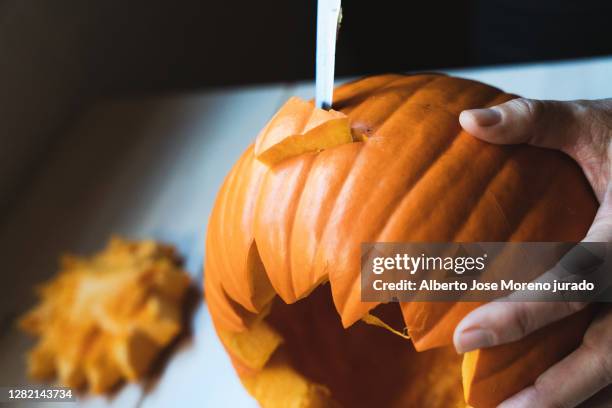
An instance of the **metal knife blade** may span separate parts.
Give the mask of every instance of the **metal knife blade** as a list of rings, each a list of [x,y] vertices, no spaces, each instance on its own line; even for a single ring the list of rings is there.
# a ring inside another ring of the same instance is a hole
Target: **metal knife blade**
[[[316,106],[323,109],[331,109],[334,84],[335,56],[337,32],[341,9],[341,0],[318,0],[317,15],[317,31],[316,54],[316,85],[315,102]]]

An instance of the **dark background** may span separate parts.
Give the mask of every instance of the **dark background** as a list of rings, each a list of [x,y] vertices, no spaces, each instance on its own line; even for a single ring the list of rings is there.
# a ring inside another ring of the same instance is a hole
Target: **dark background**
[[[91,42],[86,57],[91,60],[92,78],[110,77],[107,90],[111,92],[155,91],[166,88],[179,89],[225,84],[237,84],[313,78],[314,69],[316,0],[222,1],[218,2],[184,0],[173,2],[146,1],[100,1],[99,11],[88,1],[81,1],[79,14],[97,13],[89,17],[105,24],[104,31],[85,32],[84,41]],[[352,1],[344,1],[344,18],[338,44],[337,73],[342,76],[388,71],[416,70],[572,58],[612,53],[612,3],[608,0],[527,0],[433,1]]]
[[[313,78],[314,69],[316,0],[212,1],[199,0],[161,1],[107,0],[103,1],[69,1],[74,8],[62,9],[56,1],[46,1],[49,14],[62,13],[80,38],[82,49],[80,62],[91,80],[89,87],[102,89],[106,93],[156,92],[160,90],[189,89],[214,85],[255,83]],[[338,44],[337,73],[342,76],[388,71],[402,71],[573,58],[612,53],[612,2],[608,0],[486,0],[468,1],[345,1],[343,22]]]
[[[36,164],[74,117],[99,98],[198,90],[206,87],[310,79],[314,76],[316,0],[217,1],[195,0],[164,1],[150,0],[0,0],[0,207],[0,211],[14,197],[23,181],[37,170]],[[337,76],[350,76],[391,71],[432,70],[444,68],[578,58],[612,53],[612,0],[579,0],[362,1],[345,0],[343,22],[338,42]]]
[[[7,5],[1,18],[11,19],[23,32],[14,32],[15,48],[22,46],[35,48],[4,50],[2,60],[29,52],[55,54],[57,65],[73,63],[89,81],[85,87],[91,91],[115,94],[187,89],[217,85],[255,83],[313,78],[314,70],[316,0],[213,1],[199,0],[159,1],[121,0],[89,1],[67,0],[20,0],[24,5],[16,6],[17,0],[0,0],[0,6]],[[612,53],[612,2],[607,0],[507,0],[431,1],[345,0],[343,22],[338,43],[337,72],[339,76],[358,75],[375,72],[417,70],[574,58]],[[51,68],[38,65],[39,58],[33,55],[22,64],[32,63],[31,70]]]

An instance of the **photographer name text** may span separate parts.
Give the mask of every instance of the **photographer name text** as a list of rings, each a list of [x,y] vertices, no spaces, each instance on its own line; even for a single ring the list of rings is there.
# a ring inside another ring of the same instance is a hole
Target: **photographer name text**
[[[502,280],[499,282],[482,282],[474,279],[470,282],[453,281],[447,282],[430,279],[418,281],[403,279],[396,282],[386,282],[380,279],[372,281],[372,288],[376,291],[481,291],[528,291],[549,292],[554,293],[568,291],[582,291],[587,292],[594,291],[595,287],[594,283],[583,280],[580,282],[568,282],[555,280],[551,282],[517,282],[513,280]]]

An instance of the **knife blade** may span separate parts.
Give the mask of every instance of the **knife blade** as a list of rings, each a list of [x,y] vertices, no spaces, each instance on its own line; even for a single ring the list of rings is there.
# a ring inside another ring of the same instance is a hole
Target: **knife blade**
[[[327,109],[331,108],[333,95],[334,81],[335,60],[336,40],[341,10],[341,0],[318,0],[317,9],[317,29],[316,52],[316,83],[315,102],[316,106],[323,109]]]

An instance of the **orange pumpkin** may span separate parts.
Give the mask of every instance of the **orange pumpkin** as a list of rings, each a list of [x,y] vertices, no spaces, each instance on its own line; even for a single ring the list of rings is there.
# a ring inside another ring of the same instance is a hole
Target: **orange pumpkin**
[[[459,320],[478,304],[417,302],[394,304],[365,303],[360,300],[360,246],[361,242],[530,241],[573,241],[582,239],[596,212],[597,201],[576,163],[559,152],[522,145],[502,147],[484,143],[461,131],[457,117],[462,110],[499,104],[514,97],[478,82],[439,75],[385,75],[367,78],[341,86],[335,91],[334,111],[327,119],[338,124],[345,116],[357,141],[345,143],[340,135],[319,149],[309,146],[282,150],[278,160],[260,160],[256,157],[287,140],[265,128],[256,145],[245,152],[224,181],[210,218],[206,245],[205,288],[209,309],[218,333],[245,387],[264,406],[417,406],[438,407],[463,406],[464,401],[478,408],[493,406],[533,382],[538,375],[577,346],[591,317],[589,309],[537,332],[519,342],[458,356],[452,347],[452,334]],[[301,140],[313,126],[295,112],[270,121],[286,125],[288,139]],[[377,326],[406,327],[412,341],[391,334]]]

